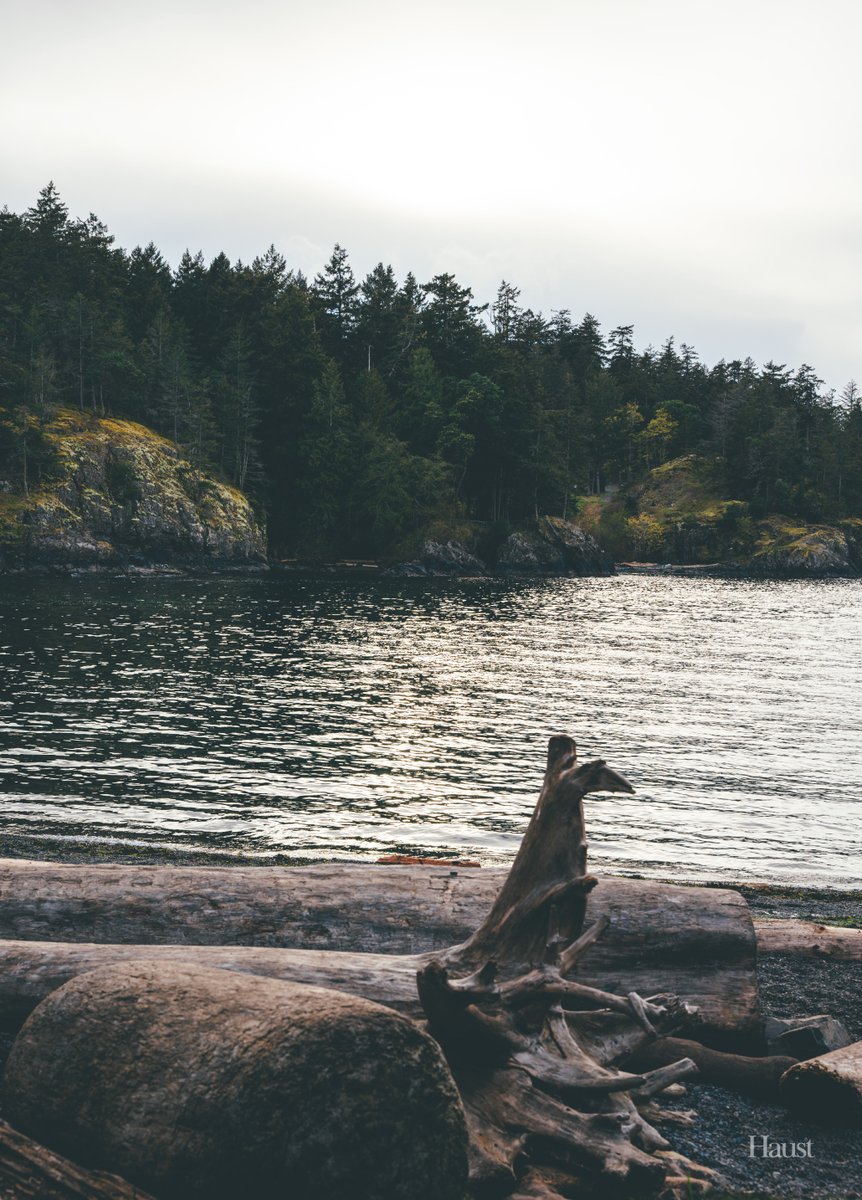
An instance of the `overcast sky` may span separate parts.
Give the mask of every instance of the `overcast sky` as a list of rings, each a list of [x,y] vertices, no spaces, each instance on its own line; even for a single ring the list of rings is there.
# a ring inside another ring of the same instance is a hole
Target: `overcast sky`
[[[862,376],[862,151],[859,65],[862,7],[857,0],[457,0],[280,0],[0,0],[0,203],[20,212],[52,178],[75,216],[96,212],[126,248],[153,240],[174,264],[186,247],[248,260],[274,242],[292,265],[314,275],[338,241],[347,248],[358,276],[381,260],[425,279],[451,270],[482,301],[491,300],[502,277],[520,286],[522,304],[542,310],[592,311],[606,328],[633,322],[637,345],[660,344],[669,334],[694,345],[709,365],[723,357],[812,364],[831,387]]]

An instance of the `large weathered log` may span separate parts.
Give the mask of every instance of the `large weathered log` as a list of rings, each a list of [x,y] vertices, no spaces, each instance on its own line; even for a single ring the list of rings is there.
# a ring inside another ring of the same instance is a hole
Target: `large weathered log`
[[[144,959],[79,976],[49,997],[31,1017],[12,1046],[3,1091],[9,1118],[25,1132],[93,1167],[118,1172],[166,1200],[228,1200],[290,1196],[337,1200],[352,1196],[392,1200],[463,1200],[467,1173],[467,1136],[462,1106],[439,1047],[417,1024],[386,1008],[333,992]]]
[[[247,945],[407,954],[446,948],[468,938],[488,912],[508,873],[504,870],[333,864],[286,868],[266,866],[205,867],[68,864],[0,859],[0,935],[2,939],[147,944]]]
[[[848,1046],[797,1064],[788,1070],[781,1080],[780,1089],[781,1097],[790,1108],[808,1119],[862,1126],[862,1042],[856,1042]]]
[[[4,1121],[0,1121],[0,1197],[4,1200],[153,1200],[152,1196],[118,1176],[89,1170],[45,1147],[9,1125]]]
[[[168,965],[176,964],[228,970],[282,981],[313,984],[381,1003],[413,1016],[421,1016],[421,1007],[416,989],[416,972],[423,960],[412,957],[371,955],[248,947],[103,945],[35,942],[0,942],[0,1030],[14,1033],[41,1000],[79,974],[116,963],[129,963],[143,957]]]
[[[755,924],[758,951],[763,954],[790,954],[807,957],[826,957],[848,961],[862,961],[862,929],[844,928],[805,921],[786,919],[756,919]]]
[[[229,868],[90,866],[0,860],[0,938],[65,942],[282,947],[388,954],[425,953],[466,941],[488,914],[507,876],[505,871],[337,865],[300,868],[243,867]],[[738,893],[727,890],[679,887],[651,881],[602,877],[590,897],[590,919],[610,918],[608,930],[579,970],[580,981],[611,991],[621,982],[642,993],[675,992],[699,1007],[705,1025],[715,1033],[716,1042],[754,1043],[759,1032],[754,933],[748,906]]]

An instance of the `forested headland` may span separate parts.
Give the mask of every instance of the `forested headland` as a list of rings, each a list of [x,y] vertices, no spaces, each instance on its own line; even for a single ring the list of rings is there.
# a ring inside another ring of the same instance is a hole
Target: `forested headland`
[[[838,394],[825,389],[815,370],[747,359],[704,364],[690,345],[638,348],[632,325],[604,331],[589,312],[578,318],[565,309],[544,316],[523,304],[520,290],[505,280],[488,304],[450,274],[400,279],[381,261],[364,279],[355,277],[347,251],[337,244],[327,264],[312,280],[290,266],[273,245],[248,264],[186,252],[174,270],[153,243],[125,252],[95,215],[74,220],[52,183],[29,210],[0,213],[0,486],[6,494],[28,494],[46,483],[54,469],[54,449],[47,431],[59,410],[77,410],[88,418],[125,417],[176,441],[188,463],[245,492],[265,522],[271,553],[279,558],[393,557],[409,555],[422,537],[458,537],[484,555],[509,534],[542,514],[576,520],[594,531],[615,555],[674,552],[655,497],[673,479],[676,539],[686,557],[686,524],[702,533],[704,522],[744,547],[755,546],[760,523],[773,513],[797,522],[837,524],[862,513],[862,397],[852,381]],[[689,556],[710,554],[710,537],[688,536]]]

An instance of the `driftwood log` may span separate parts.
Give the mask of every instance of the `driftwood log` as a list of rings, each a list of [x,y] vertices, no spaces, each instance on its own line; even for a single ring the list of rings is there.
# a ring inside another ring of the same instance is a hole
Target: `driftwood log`
[[[155,1200],[152,1196],[118,1176],[89,1170],[43,1146],[12,1127],[4,1121],[0,1121],[0,1197],[4,1200]]]
[[[408,956],[243,947],[155,947],[17,942],[0,943],[3,1009],[7,1017],[17,1000],[20,1012],[79,971],[144,955],[154,961],[191,961],[333,987],[426,1017],[429,1030],[443,1048],[460,1093],[469,1133],[471,1191],[476,1195],[558,1196],[614,1190],[646,1195],[710,1174],[674,1154],[652,1123],[656,1095],[697,1070],[688,1058],[642,1074],[623,1071],[615,1064],[658,1035],[697,1028],[697,1014],[685,995],[642,995],[622,977],[608,990],[583,982],[580,965],[599,943],[609,924],[606,914],[586,923],[588,898],[597,880],[588,873],[582,798],[592,791],[632,791],[627,781],[599,761],[579,765],[571,738],[551,738],[544,786],[515,862],[483,921],[469,938],[444,950]],[[634,963],[643,949],[642,941],[629,950]],[[745,1009],[751,1020],[756,993]]]
[[[340,864],[289,867],[255,866],[133,866],[117,864],[65,864],[0,858],[0,939],[145,944],[239,945],[378,953],[410,954],[451,947],[469,937],[490,909],[506,877],[506,870]]]
[[[641,1047],[625,1061],[626,1070],[647,1071],[665,1066],[684,1057],[691,1059],[697,1067],[700,1082],[716,1085],[738,1093],[774,1102],[778,1100],[780,1079],[798,1060],[794,1057],[783,1054],[753,1057],[717,1051],[688,1039],[669,1037],[658,1039]]]
[[[416,956],[466,941],[487,915],[506,878],[506,871],[424,867],[324,865],[304,868],[236,867],[140,867],[23,862],[0,859],[0,937],[16,941],[217,947],[216,956],[194,953],[203,965],[230,956],[237,966],[282,978],[305,979],[309,961],[318,961],[324,986],[337,986],[344,959],[232,952],[228,947],[273,948]],[[685,888],[646,880],[603,878],[589,899],[591,920],[609,920],[607,931],[578,969],[580,981],[609,992],[623,984],[642,993],[674,992],[699,1008],[704,1038],[719,1047],[756,1050],[763,1040],[755,968],[755,940],[749,908],[739,893],[721,889]],[[87,946],[77,952],[62,944],[40,953],[28,947],[1,947],[10,972],[0,983],[0,1024],[14,980],[30,969],[61,981],[67,968],[104,961]],[[410,957],[398,1006],[410,1011],[418,1002],[411,978],[416,965]],[[374,1000],[386,999],[379,991],[361,993]]]
[[[467,1136],[462,1106],[439,1046],[416,1023],[386,1008],[333,991],[142,959],[81,975],[54,993],[35,1011],[13,1044],[4,1081],[5,1107],[14,1126],[89,1166],[117,1172],[166,1200],[230,1200],[290,1196],[337,1200],[350,1196],[395,1200],[463,1200],[467,1179]]]
[[[608,949],[599,944],[592,951],[598,963],[579,972],[579,980],[601,991],[615,991],[622,983],[644,994],[674,992],[699,1009],[699,1036],[709,1045],[756,1052],[762,1043],[762,1023],[754,965],[754,946],[750,920],[743,902],[734,894],[692,889],[693,902],[684,888],[663,888],[661,892],[635,887],[612,890],[616,904],[628,900],[624,916],[612,905],[595,905],[600,920],[608,919],[607,935],[619,921],[616,938]],[[415,984],[416,972],[432,954],[394,955],[233,945],[108,945],[72,942],[0,941],[0,1030],[14,1032],[41,999],[74,975],[113,962],[130,961],[143,955],[168,961],[194,963],[349,991],[415,1016],[422,1014]],[[668,905],[669,919],[661,932],[658,914],[659,897]],[[644,942],[634,938],[638,912],[644,912]],[[710,899],[709,907],[697,903],[703,895]],[[704,927],[698,935],[698,917],[704,916]],[[605,886],[604,880],[594,894],[598,900]],[[714,903],[714,897],[727,897],[727,903]]]
[[[755,923],[758,951],[763,954],[790,954],[807,957],[824,957],[848,961],[862,961],[862,929],[846,928],[805,921],[788,919],[758,919]]]
[[[804,1118],[862,1127],[862,1041],[817,1057],[809,1059],[794,1066],[783,1076],[780,1087],[781,1097],[788,1106]]]

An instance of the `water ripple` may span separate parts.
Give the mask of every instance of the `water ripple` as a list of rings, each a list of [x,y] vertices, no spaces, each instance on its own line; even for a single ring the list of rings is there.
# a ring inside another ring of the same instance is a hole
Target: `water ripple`
[[[768,583],[624,577],[605,580],[351,583],[297,579],[5,581],[0,605],[0,827],[12,831],[349,858],[372,858],[391,851],[444,852],[504,863],[513,855],[538,792],[546,738],[553,731],[573,732],[584,756],[601,754],[633,781],[638,794],[589,799],[592,861],[600,868],[685,878],[757,878],[805,883],[858,884],[862,859],[859,834],[862,582]]]

